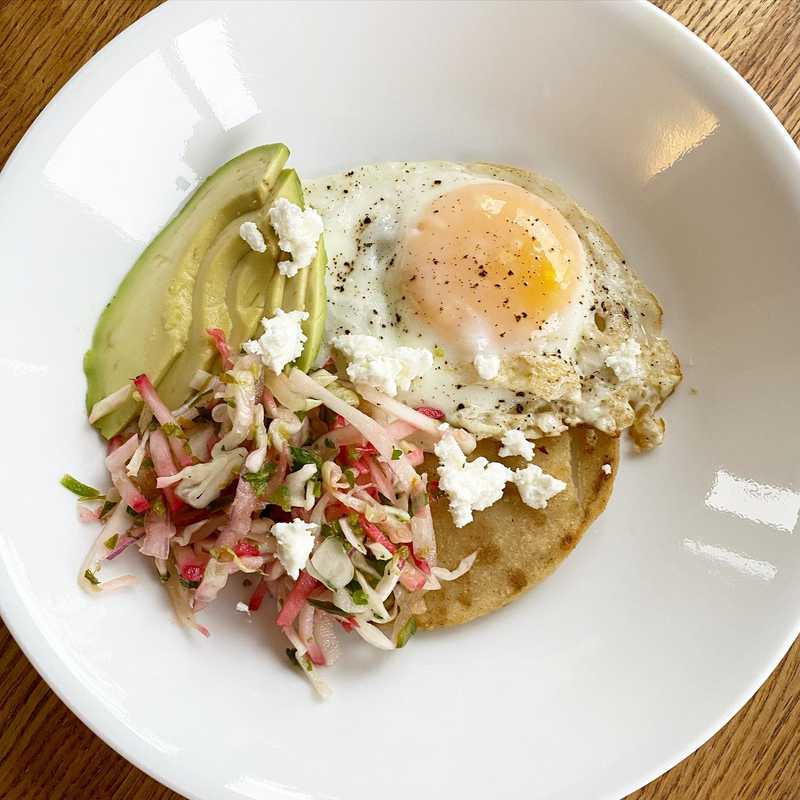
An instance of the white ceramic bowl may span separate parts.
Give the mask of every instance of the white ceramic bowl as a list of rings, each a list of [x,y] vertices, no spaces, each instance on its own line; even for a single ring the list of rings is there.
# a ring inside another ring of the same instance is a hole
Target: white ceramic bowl
[[[797,329],[800,178],[797,149],[763,103],[725,63],[679,25],[644,3],[245,4],[169,3],[128,29],[75,76],[41,115],[12,156],[0,178],[0,227],[5,275],[0,301],[0,416],[4,421],[0,530],[0,609],[12,632],[46,680],[84,721],[131,761],[189,797],[219,800],[291,798],[526,797],[553,800],[619,798],[674,764],[719,728],[764,680],[799,631],[800,541],[793,534],[800,504]],[[73,500],[56,482],[67,469],[91,482],[101,479],[101,445],[84,420],[81,360],[99,311],[136,255],[207,172],[255,143],[289,142],[295,166],[306,176],[382,159],[491,160],[528,166],[555,178],[607,225],[666,308],[666,328],[686,366],[686,381],[667,406],[668,436],[657,453],[626,457],[610,508],[556,575],[508,609],[463,628],[416,638],[408,649],[387,657],[355,646],[332,676],[335,698],[321,705],[287,665],[267,611],[252,621],[234,613],[235,591],[209,614],[209,642],[176,628],[160,588],[131,554],[125,556],[144,578],[139,588],[94,600],[78,590],[74,574],[94,533],[76,521]]]

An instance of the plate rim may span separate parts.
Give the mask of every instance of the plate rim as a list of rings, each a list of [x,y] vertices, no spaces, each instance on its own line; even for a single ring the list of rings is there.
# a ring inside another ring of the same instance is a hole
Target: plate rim
[[[151,747],[136,754],[136,742],[124,724],[112,716],[103,719],[109,712],[107,706],[85,691],[73,691],[67,684],[77,680],[36,625],[33,613],[15,592],[6,561],[0,557],[0,573],[8,579],[0,582],[0,615],[20,650],[59,699],[96,736],[138,769],[158,782],[190,800],[208,800],[158,768]],[[781,146],[780,161],[787,164],[787,175],[800,190],[800,150],[786,129],[765,101],[737,70],[696,34],[661,8],[646,0],[624,5],[624,11],[612,0],[601,0],[600,5],[614,9],[617,14],[640,14],[640,24],[651,29],[661,27],[658,36],[669,36],[680,43],[679,49],[692,50],[715,71],[715,83],[727,82],[737,101],[749,105],[739,113],[767,127]],[[62,104],[72,101],[72,96],[103,61],[135,40],[144,29],[158,24],[159,20],[180,4],[168,0],[143,15],[116,35],[77,70],[41,110],[15,146],[0,172],[0,187],[5,186],[11,166],[17,162],[33,137]],[[619,800],[647,785],[679,764],[716,735],[752,698],[778,666],[800,634],[800,607],[794,628],[770,657],[765,659],[765,665],[723,713],[675,755],[668,757],[641,777],[601,796],[597,800]],[[269,795],[277,800],[284,796],[270,788]],[[339,3],[354,4],[358,0],[335,0]],[[185,2],[186,7],[197,6],[192,2]]]

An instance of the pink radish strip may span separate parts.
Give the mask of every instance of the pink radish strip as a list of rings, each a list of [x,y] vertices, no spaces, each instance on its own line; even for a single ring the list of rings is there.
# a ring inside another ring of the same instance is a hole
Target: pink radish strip
[[[162,477],[168,477],[177,474],[178,470],[173,460],[167,438],[163,431],[157,429],[152,432],[150,438],[150,453],[157,476]],[[162,489],[171,512],[175,513],[185,504],[176,494],[173,486]]]
[[[328,439],[338,446],[361,445],[365,442],[363,434],[356,428],[351,425],[337,429],[333,429],[318,439],[314,446],[320,447]],[[391,440],[398,441],[407,437],[416,432],[416,428],[409,423],[401,420],[397,420],[384,427]]]
[[[141,374],[135,378],[133,382],[142,397],[143,401],[150,407],[159,424],[179,427],[173,415],[160,398],[147,375]],[[187,452],[182,440],[171,434],[168,438],[170,447],[180,466],[189,466],[193,463],[191,455]]]
[[[265,386],[262,393],[262,404],[267,415],[274,418],[278,415],[278,408],[274,397],[271,391]]]
[[[314,638],[322,652],[324,659],[326,665],[331,666],[337,661],[341,653],[341,647],[336,635],[335,618],[331,615],[317,608],[314,619]]]
[[[123,469],[128,461],[133,455],[138,447],[139,442],[137,434],[133,434],[126,440],[114,449],[106,456],[105,463],[110,474]]]
[[[391,481],[387,476],[381,464],[375,459],[369,456],[365,456],[362,460],[366,462],[372,481],[379,492],[393,504],[396,502],[396,496]]]
[[[340,414],[352,425],[358,429],[368,441],[372,443],[389,464],[402,487],[409,487],[416,478],[416,472],[403,455],[392,462],[391,458],[394,448],[394,442],[384,429],[368,416],[359,410],[352,407],[296,368],[293,368],[289,375],[289,384],[293,390],[319,400],[335,413]],[[430,421],[422,415],[418,415],[423,419]]]
[[[290,626],[296,618],[309,597],[321,586],[321,583],[311,576],[303,569],[287,597],[276,620],[276,624],[280,627],[284,628]]]
[[[219,328],[209,328],[206,332],[212,339],[219,354],[223,365],[224,370],[228,370],[232,368],[233,364],[233,360],[231,356],[231,351],[226,339],[224,331]]]
[[[399,581],[404,587],[410,591],[416,591],[422,588],[426,582],[426,576],[422,571],[418,569],[409,562],[406,562],[404,565],[400,574]]]
[[[412,466],[416,467],[420,465],[424,462],[424,453],[422,449],[418,447],[414,447],[406,453],[406,457],[407,457]]]
[[[397,551],[396,545],[390,541],[386,535],[375,525],[367,520],[363,515],[359,515],[359,519],[362,529],[367,537],[374,542],[383,546],[392,554]]]
[[[136,539],[134,537],[124,536],[119,539],[115,548],[111,551],[110,551],[106,557],[107,560],[112,560],[118,556],[128,548]]]
[[[128,477],[125,471],[125,465],[135,452],[138,447],[138,435],[134,433],[131,437],[106,457],[105,462],[111,476],[112,481],[119,492],[123,502],[137,513],[143,513],[150,508],[150,503]]]
[[[175,536],[176,528],[166,513],[162,514],[152,510],[145,516],[145,535],[140,546],[140,552],[144,555],[165,560],[169,557],[171,539]]]
[[[211,558],[206,554],[197,554],[193,548],[189,547],[173,546],[173,552],[180,577],[187,581],[194,582],[198,582],[202,580],[205,570],[206,565]]]
[[[222,529],[217,540],[217,547],[232,547],[249,532],[252,520],[252,515],[255,509],[257,498],[250,483],[240,476],[237,486],[234,500],[230,508],[229,521]]]
[[[251,612],[256,611],[259,609],[268,590],[268,586],[266,580],[262,577],[253,592],[248,603],[248,607]]]
[[[307,648],[309,656],[313,664],[323,667],[326,663],[322,652],[314,638],[314,626],[315,608],[308,603],[306,603],[300,612],[298,618],[298,632],[301,639]]]

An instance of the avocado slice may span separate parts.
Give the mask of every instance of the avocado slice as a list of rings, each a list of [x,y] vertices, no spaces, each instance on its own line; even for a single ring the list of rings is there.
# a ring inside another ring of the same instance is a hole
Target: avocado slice
[[[304,310],[309,313],[309,317],[302,326],[307,339],[302,353],[296,364],[299,369],[307,371],[315,359],[320,347],[324,332],[326,305],[325,275],[327,267],[327,258],[323,235],[319,238],[316,256],[309,266],[299,271],[294,277],[287,279],[276,270],[268,291],[267,302],[264,309],[264,316],[271,317],[279,307],[285,311]],[[282,195],[302,208],[305,208],[302,186],[298,176],[291,170],[285,170],[292,173],[287,179],[286,188],[281,192],[276,191],[276,197]],[[269,233],[274,241],[274,234],[270,228]],[[284,253],[280,257],[287,257]]]
[[[249,253],[238,265],[229,287],[228,303],[232,325],[228,339],[232,349],[238,349],[244,341],[256,335],[262,316],[271,317],[279,307],[286,311],[307,310],[310,318],[302,324],[307,339],[303,352],[296,365],[306,372],[315,359],[323,338],[326,304],[325,273],[327,265],[324,237],[320,237],[314,262],[288,280],[275,268],[275,259],[289,257],[279,251],[276,236],[268,224],[262,227],[268,248],[264,254]],[[294,170],[284,170],[276,181],[274,194],[270,201],[270,205],[280,196],[304,208],[302,184]],[[258,286],[259,275],[270,275],[269,280]],[[271,267],[267,267],[268,259],[272,259]],[[263,301],[256,306],[257,299]]]
[[[273,314],[278,306],[288,310],[312,308],[315,314],[304,325],[309,344],[314,341],[318,350],[324,324],[324,272],[326,261],[323,248],[319,248],[314,262],[291,279],[286,279],[276,268],[276,259],[280,253],[276,237],[268,219],[269,208],[277,198],[283,197],[299,205],[303,204],[302,186],[295,170],[283,170],[275,182],[273,193],[259,211],[242,215],[227,225],[214,242],[201,262],[194,288],[191,325],[187,344],[158,386],[159,395],[169,407],[177,407],[186,401],[191,394],[190,383],[197,369],[210,370],[217,356],[216,348],[207,333],[208,328],[220,328],[225,334],[232,351],[238,352],[243,341],[255,335],[261,316]],[[239,234],[240,225],[247,221],[255,222],[264,235],[268,247],[263,254],[253,252]],[[308,294],[311,287],[317,288],[322,283],[322,297],[311,298]],[[308,344],[300,360],[311,363],[316,352],[307,358]],[[318,277],[321,269],[322,281]]]
[[[158,385],[186,346],[190,333],[195,282],[202,260],[220,234],[233,220],[264,205],[271,193],[275,181],[290,153],[284,144],[271,144],[249,150],[223,165],[202,184],[183,208],[142,253],[124,279],[98,321],[90,349],[84,357],[84,370],[87,377],[87,410],[98,400],[116,390],[133,377],[144,372]],[[130,401],[98,422],[98,429],[107,439],[119,432],[137,412],[138,403]]]

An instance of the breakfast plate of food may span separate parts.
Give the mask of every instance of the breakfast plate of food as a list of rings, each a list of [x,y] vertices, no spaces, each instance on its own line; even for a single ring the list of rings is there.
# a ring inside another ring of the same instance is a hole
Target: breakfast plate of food
[[[622,798],[684,757],[725,723],[773,669],[800,628],[800,547],[793,536],[800,508],[795,414],[800,378],[794,349],[800,165],[795,146],[752,89],[697,39],[648,4],[484,3],[218,3],[169,3],[135,23],[76,75],[30,129],[0,176],[0,226],[11,266],[0,317],[8,457],[1,464],[7,512],[0,524],[0,612],[29,658],[67,704],[117,751],[188,798],[351,798],[408,796]]]

